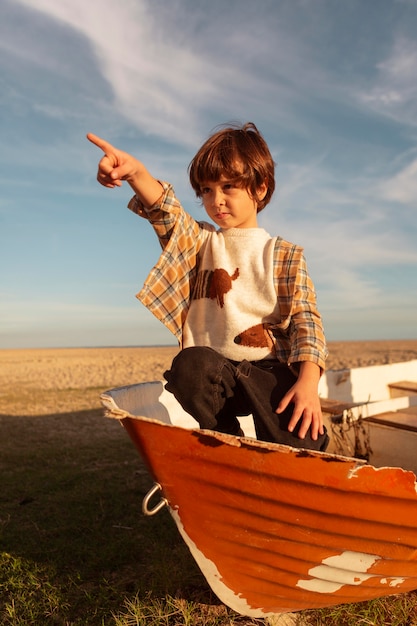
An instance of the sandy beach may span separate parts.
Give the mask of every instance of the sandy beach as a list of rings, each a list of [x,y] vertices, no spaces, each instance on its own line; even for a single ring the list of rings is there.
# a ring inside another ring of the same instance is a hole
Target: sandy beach
[[[33,349],[0,350],[0,415],[38,415],[88,409],[100,406],[99,393],[105,389],[140,382],[162,378],[163,373],[169,366],[178,349],[174,346],[168,347]],[[327,369],[341,369],[417,359],[417,340],[330,342]]]

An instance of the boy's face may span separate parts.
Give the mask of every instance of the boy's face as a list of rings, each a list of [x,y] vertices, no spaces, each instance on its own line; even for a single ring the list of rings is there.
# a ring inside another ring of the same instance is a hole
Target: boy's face
[[[207,182],[201,185],[201,194],[203,205],[210,219],[218,226],[222,228],[254,228],[258,226],[257,219],[257,200],[250,195],[247,189],[236,186],[234,182],[222,177],[216,182]],[[263,198],[267,190],[265,185],[265,189],[258,190],[258,194],[259,200]]]

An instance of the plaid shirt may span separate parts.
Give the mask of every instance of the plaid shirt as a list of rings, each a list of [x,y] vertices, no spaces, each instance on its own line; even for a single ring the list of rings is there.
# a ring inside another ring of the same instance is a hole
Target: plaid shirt
[[[134,195],[128,205],[129,209],[148,220],[152,225],[162,246],[162,252],[156,264],[149,274],[141,291],[137,294],[137,298],[176,336],[181,347],[183,326],[188,311],[198,270],[198,254],[202,245],[216,230],[214,226],[205,222],[197,222],[183,209],[170,184],[163,182],[164,191],[158,201],[149,209],[145,208]],[[274,254],[274,280],[280,312],[280,322],[269,326],[269,331],[274,340],[277,359],[290,365],[303,361],[312,361],[324,369],[327,349],[320,315],[316,307],[316,297],[314,287],[307,270],[302,248],[277,237]]]

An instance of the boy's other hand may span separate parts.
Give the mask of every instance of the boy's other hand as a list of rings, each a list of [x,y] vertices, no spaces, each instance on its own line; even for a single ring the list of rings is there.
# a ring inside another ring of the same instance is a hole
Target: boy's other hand
[[[276,410],[278,414],[285,410],[291,402],[294,406],[293,413],[288,425],[288,431],[293,432],[298,422],[301,420],[301,424],[298,433],[299,439],[304,439],[309,429],[311,428],[311,438],[316,441],[319,436],[324,434],[324,428],[320,400],[317,389],[320,376],[320,368],[315,364],[311,362],[302,362],[300,365],[300,372],[296,382],[281,400]]]

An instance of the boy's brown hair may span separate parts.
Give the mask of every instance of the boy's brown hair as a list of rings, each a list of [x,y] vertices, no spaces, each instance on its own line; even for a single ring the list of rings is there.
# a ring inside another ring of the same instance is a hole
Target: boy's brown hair
[[[191,184],[197,196],[201,197],[201,185],[210,182],[216,182],[223,176],[249,192],[252,197],[258,201],[258,213],[268,204],[275,189],[274,162],[268,147],[261,134],[253,123],[249,122],[242,126],[238,125],[223,127],[212,135],[201,147],[191,162],[188,169]],[[257,200],[257,192],[264,183],[268,187],[265,197],[261,200]]]

